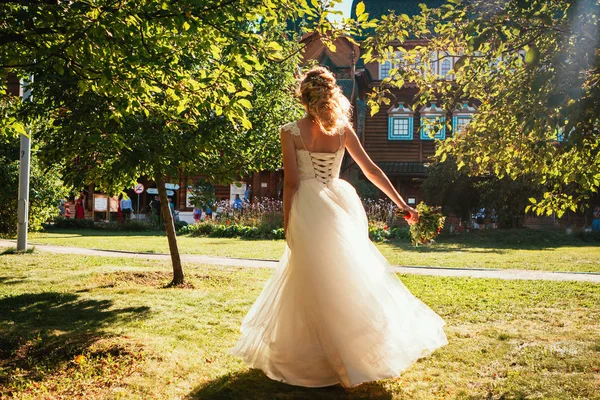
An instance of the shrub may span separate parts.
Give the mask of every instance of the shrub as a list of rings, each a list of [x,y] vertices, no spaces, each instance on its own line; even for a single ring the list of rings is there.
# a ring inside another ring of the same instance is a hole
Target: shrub
[[[146,231],[155,230],[158,228],[149,222],[145,221],[132,220],[122,224],[112,223],[96,223],[92,220],[88,219],[75,219],[59,217],[55,219],[53,223],[45,224],[43,228],[52,230],[57,229],[66,229],[85,230],[90,229],[116,231]]]
[[[95,229],[95,225],[94,221],[87,219],[76,219],[70,218],[56,217],[53,223],[45,224],[43,229],[75,229],[80,230],[91,229]]]
[[[188,223],[184,221],[174,221],[174,225],[177,232],[178,231],[182,229],[182,228],[188,225]]]
[[[110,225],[115,225],[115,230],[126,231],[147,231],[156,230],[156,227],[151,223],[146,221],[136,220],[131,220],[127,222],[122,224],[107,224]]]
[[[410,232],[410,228],[407,226],[398,226],[390,227],[386,224],[381,222],[374,222],[370,221],[369,224],[369,236],[372,241],[376,242],[380,242],[386,240],[404,240],[408,241],[411,237]]]
[[[188,234],[191,236],[203,236],[225,238],[231,238],[238,237],[248,239],[284,239],[284,235],[283,228],[271,229],[268,225],[256,226],[250,226],[238,224],[221,223],[217,221],[204,221],[196,224],[186,226],[179,230],[179,234]]]

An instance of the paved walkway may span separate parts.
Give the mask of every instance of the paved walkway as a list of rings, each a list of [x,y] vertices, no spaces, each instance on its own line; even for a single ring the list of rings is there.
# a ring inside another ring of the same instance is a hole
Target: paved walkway
[[[477,269],[436,267],[422,267],[392,266],[391,270],[399,273],[438,276],[484,278],[490,278],[510,280],[538,280],[561,281],[575,281],[600,283],[600,273],[589,273],[553,272],[529,270],[485,269],[481,268]],[[93,256],[161,260],[169,260],[171,256],[167,254],[149,253],[139,253],[124,251],[101,250],[82,248],[29,243],[39,251],[60,254],[71,254]],[[181,260],[196,263],[229,266],[257,268],[273,268],[279,263],[275,260],[262,260],[183,254]],[[16,247],[16,240],[0,240],[0,247]]]

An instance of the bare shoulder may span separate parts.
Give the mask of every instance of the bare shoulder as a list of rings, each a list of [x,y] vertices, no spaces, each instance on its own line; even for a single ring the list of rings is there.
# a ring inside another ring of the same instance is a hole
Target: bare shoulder
[[[297,136],[301,133],[300,132],[298,125],[296,121],[281,125],[280,130],[281,134],[286,133],[288,133],[292,135]]]

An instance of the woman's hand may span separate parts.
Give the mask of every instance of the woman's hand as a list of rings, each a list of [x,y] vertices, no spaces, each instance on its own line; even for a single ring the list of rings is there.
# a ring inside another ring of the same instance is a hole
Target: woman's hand
[[[410,218],[407,218],[407,222],[410,226],[411,225],[418,222],[419,218],[419,214],[417,210],[409,206],[404,207],[404,211],[410,214]]]

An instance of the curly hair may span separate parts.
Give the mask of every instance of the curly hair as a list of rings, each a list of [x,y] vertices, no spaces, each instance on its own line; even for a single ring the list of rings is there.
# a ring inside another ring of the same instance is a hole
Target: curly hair
[[[297,94],[306,108],[308,114],[319,126],[324,133],[331,135],[337,134],[338,130],[347,125],[350,120],[351,106],[349,101],[343,94],[340,88],[336,83],[334,75],[328,69],[318,66],[311,69],[301,77],[299,86],[297,90]]]

